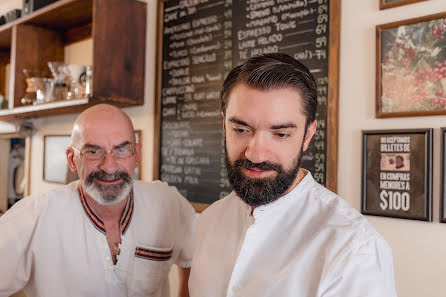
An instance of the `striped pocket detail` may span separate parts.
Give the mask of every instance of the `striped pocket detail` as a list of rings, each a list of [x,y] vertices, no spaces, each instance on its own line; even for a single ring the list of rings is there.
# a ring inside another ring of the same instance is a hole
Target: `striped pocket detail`
[[[165,261],[169,260],[172,256],[173,249],[168,250],[164,249],[146,248],[140,247],[136,247],[135,254],[136,257],[142,258],[147,260],[160,261]]]

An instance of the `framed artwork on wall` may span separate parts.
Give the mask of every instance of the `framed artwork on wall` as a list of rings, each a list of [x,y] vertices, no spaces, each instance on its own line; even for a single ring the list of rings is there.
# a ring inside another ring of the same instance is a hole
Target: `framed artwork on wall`
[[[445,183],[446,175],[446,171],[445,173],[446,168],[445,164],[446,160],[446,128],[444,127],[442,128],[441,129],[441,178],[440,187],[441,191],[440,202],[440,222],[445,223],[446,223],[446,212],[445,207],[446,209],[446,181]]]
[[[380,118],[387,117],[438,115],[446,114],[446,12],[438,14],[380,25],[376,27],[376,51],[377,55],[376,76],[376,117]]]
[[[428,0],[379,0],[379,6],[380,10],[385,9],[391,8],[404,5],[410,4],[418,2],[426,1]]]
[[[43,180],[45,181],[57,183],[66,184],[78,179],[77,173],[72,173],[68,166],[66,155],[66,150],[71,144],[71,139],[69,135],[44,135],[44,153]]]
[[[409,130],[396,130],[362,131],[363,148],[362,161],[362,201],[361,210],[362,214],[428,221],[432,221],[432,129],[413,129]]]

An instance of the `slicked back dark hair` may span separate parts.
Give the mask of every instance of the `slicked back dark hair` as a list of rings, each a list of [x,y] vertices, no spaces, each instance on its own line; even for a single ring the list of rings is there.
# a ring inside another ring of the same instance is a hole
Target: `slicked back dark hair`
[[[283,88],[292,88],[298,91],[302,98],[302,111],[306,117],[306,129],[315,119],[317,104],[317,86],[314,78],[306,66],[288,55],[279,53],[268,54],[252,57],[243,64],[236,67],[229,73],[224,82],[220,95],[222,110],[225,116],[228,102],[231,91],[236,85],[241,83],[259,90],[266,91]]]

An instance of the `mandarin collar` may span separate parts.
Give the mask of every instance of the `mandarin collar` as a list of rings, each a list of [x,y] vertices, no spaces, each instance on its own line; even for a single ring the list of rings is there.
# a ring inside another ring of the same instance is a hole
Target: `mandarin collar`
[[[89,218],[93,225],[97,230],[105,235],[106,232],[103,221],[97,213],[93,209],[89,204],[80,187],[78,187],[78,190],[82,206],[88,218]],[[126,206],[123,213],[121,217],[120,224],[121,234],[124,235],[128,228],[132,219],[134,206],[133,189],[132,189],[129,195]]]
[[[249,217],[252,216],[255,223],[267,217],[277,211],[287,207],[291,201],[295,198],[296,193],[301,192],[305,190],[306,186],[311,180],[311,173],[303,168],[305,172],[305,176],[290,192],[276,200],[268,204],[259,206],[255,208],[252,215],[251,214],[251,206],[248,205],[243,201],[234,193],[236,197],[240,203],[242,208],[246,211],[243,212]]]

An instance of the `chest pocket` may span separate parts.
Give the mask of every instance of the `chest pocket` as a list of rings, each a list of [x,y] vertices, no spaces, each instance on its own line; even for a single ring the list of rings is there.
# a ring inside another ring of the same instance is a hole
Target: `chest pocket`
[[[153,247],[137,245],[135,250],[134,269],[134,279],[136,283],[133,287],[139,294],[143,294],[145,296],[155,294],[160,289],[164,282],[168,277],[169,270],[171,265],[170,259],[172,258],[173,248]]]

